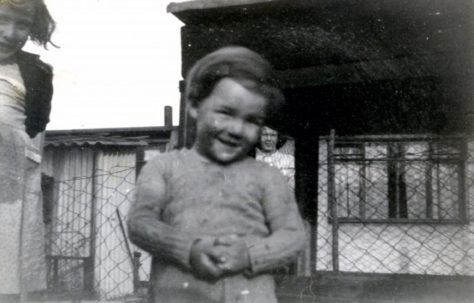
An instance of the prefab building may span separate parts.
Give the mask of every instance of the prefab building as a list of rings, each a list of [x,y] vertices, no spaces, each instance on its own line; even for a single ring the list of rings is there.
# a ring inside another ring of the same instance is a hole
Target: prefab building
[[[474,79],[474,5],[473,1],[393,0],[387,1],[317,0],[313,1],[255,0],[198,0],[168,4],[168,10],[185,24],[181,29],[183,78],[196,60],[221,46],[242,45],[261,53],[276,67],[288,105],[277,118],[280,130],[295,138],[296,194],[300,209],[311,229],[303,269],[283,278],[279,291],[281,299],[334,299],[370,302],[375,298],[391,301],[443,298],[447,301],[469,302],[467,291],[474,283],[473,163]],[[190,145],[193,140],[193,122],[186,114],[186,102],[182,99],[180,145]]]
[[[150,257],[142,253],[140,272],[136,274],[135,251],[140,251],[128,241],[124,226],[127,212],[133,197],[133,191],[137,174],[140,168],[148,158],[171,148],[172,144],[170,140],[173,128],[167,127],[152,128],[102,129],[63,131],[47,131],[42,165],[43,177],[44,209],[47,232],[48,289],[49,296],[86,299],[109,299],[120,298],[137,292],[135,282],[148,279]]]

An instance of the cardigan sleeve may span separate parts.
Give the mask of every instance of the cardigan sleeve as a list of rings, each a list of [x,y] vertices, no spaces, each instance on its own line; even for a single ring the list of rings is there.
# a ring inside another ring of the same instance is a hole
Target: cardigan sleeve
[[[269,168],[270,174],[262,174],[262,178],[264,182],[264,198],[262,204],[265,217],[270,230],[270,235],[262,239],[247,240],[247,244],[250,260],[250,274],[256,274],[273,269],[290,262],[297,257],[298,253],[303,249],[305,241],[305,232],[303,222],[296,203],[294,193],[288,184],[284,176],[275,168]]]
[[[36,73],[29,75],[23,75],[25,82],[27,91],[26,98],[26,109],[25,107],[26,118],[25,123],[26,131],[31,138],[35,137],[40,132],[44,131],[48,123],[51,110],[51,104],[53,93],[53,74],[52,67],[38,60],[35,62],[36,66]]]
[[[190,269],[189,259],[191,247],[198,237],[181,231],[162,221],[160,217],[163,207],[170,197],[168,197],[166,182],[167,182],[167,164],[164,156],[159,156],[153,159],[144,166],[137,181],[135,196],[135,200],[129,211],[127,223],[128,227],[129,236],[132,242],[154,256],[162,259],[171,261],[185,268]]]

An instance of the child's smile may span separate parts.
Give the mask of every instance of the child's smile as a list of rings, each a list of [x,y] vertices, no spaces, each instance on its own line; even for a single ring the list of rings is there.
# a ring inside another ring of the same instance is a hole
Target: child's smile
[[[267,102],[265,98],[261,95],[249,90],[238,82],[229,78],[225,78],[217,83],[211,94],[196,107],[191,108],[190,115],[197,119],[197,138],[194,147],[199,153],[213,161],[221,163],[229,163],[245,157],[252,147],[258,142],[261,126],[265,119],[265,113]]]

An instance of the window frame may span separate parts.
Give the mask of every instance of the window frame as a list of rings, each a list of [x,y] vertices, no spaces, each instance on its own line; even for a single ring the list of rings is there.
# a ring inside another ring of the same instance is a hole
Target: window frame
[[[467,202],[465,188],[466,184],[467,140],[461,136],[433,136],[427,135],[423,136],[405,135],[385,135],[381,136],[365,136],[335,137],[334,142],[330,143],[328,138],[328,149],[334,148],[328,152],[328,157],[334,157],[328,161],[328,165],[336,165],[342,163],[355,163],[361,166],[359,170],[359,198],[357,202],[359,211],[358,216],[348,217],[342,217],[336,205],[337,221],[341,223],[365,223],[398,224],[468,224],[467,211]],[[372,143],[378,143],[387,146],[387,157],[386,161],[387,177],[387,200],[389,212],[386,218],[366,218],[366,211],[366,178],[367,168],[371,161],[376,160],[366,158],[366,146]],[[452,204],[457,206],[457,215],[452,218],[433,218],[433,185],[432,174],[433,166],[440,163],[456,163],[458,180],[457,185],[458,192],[456,201]],[[399,179],[408,171],[404,167],[408,161],[422,161],[427,164],[425,171],[424,184],[425,202],[423,203],[425,218],[409,218],[406,194],[406,186],[404,191],[405,199],[400,201],[401,183]],[[403,149],[404,145],[417,142],[427,143],[429,152],[426,159],[421,158],[412,160],[408,159]],[[459,152],[457,157],[436,157],[433,147],[437,144],[449,144],[453,144],[457,147]],[[360,148],[359,157],[344,157],[336,151],[341,147]],[[333,182],[332,188],[336,189],[337,174],[334,169],[333,176],[334,180],[330,180],[331,176],[328,173],[328,182]],[[389,145],[394,143],[398,147],[396,152],[390,151]],[[389,176],[389,166],[393,164],[393,177]],[[335,221],[329,216],[329,222]],[[336,202],[336,195],[333,195]]]

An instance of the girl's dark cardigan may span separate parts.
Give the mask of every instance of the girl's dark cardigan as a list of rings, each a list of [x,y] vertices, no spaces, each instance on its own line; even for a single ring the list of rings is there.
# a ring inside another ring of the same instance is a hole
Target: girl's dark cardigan
[[[48,122],[51,109],[51,101],[53,93],[52,77],[53,75],[51,66],[41,61],[37,55],[21,51],[17,56],[17,61],[24,83],[26,89],[25,102],[25,109],[26,119],[25,121],[26,131],[31,138],[35,137],[40,132],[44,131]]]

